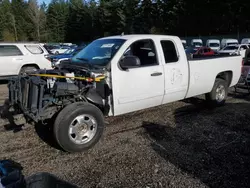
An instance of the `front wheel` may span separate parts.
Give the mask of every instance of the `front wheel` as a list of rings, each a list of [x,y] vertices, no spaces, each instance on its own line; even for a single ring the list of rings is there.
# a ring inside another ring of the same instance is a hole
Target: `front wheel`
[[[63,150],[70,152],[79,152],[84,151],[94,146],[100,139],[102,135],[104,127],[104,118],[102,112],[95,106],[91,104],[79,102],[78,103],[74,103],[67,106],[59,113],[55,121],[54,126],[54,133],[56,140]]]
[[[220,106],[224,105],[227,97],[228,92],[228,88],[227,83],[225,80],[221,79],[217,78],[219,79],[216,79],[212,90],[211,92],[206,94],[206,99],[209,105],[212,106]]]

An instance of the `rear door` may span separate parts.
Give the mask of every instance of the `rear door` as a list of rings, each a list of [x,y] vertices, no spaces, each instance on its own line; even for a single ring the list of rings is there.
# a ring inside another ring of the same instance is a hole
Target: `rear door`
[[[46,50],[38,44],[28,44],[24,45],[25,50],[27,50],[29,52],[25,58],[25,63],[30,64],[35,64],[39,66],[39,68],[43,69],[46,68],[51,68],[51,63],[45,56],[49,55],[48,54]]]
[[[185,98],[188,87],[189,79],[189,69],[186,55],[183,48],[179,43],[175,43],[175,41],[174,40],[162,39],[160,42],[162,49],[163,56],[164,60],[164,64],[165,86],[163,103],[167,103],[183,99]]]
[[[125,71],[119,68],[118,62],[112,63],[111,67],[112,73],[113,104],[114,110],[114,115],[118,115],[147,108],[159,105],[161,106],[164,92],[164,81],[163,66],[160,64],[158,51],[156,49],[155,41],[148,39],[144,39],[142,40],[138,40],[129,45],[122,53],[119,58],[122,58],[122,56],[131,55],[137,56],[141,62],[141,66],[136,68],[131,68]]]
[[[0,68],[1,66],[0,72],[0,76],[4,76],[17,75],[19,72],[19,68],[23,61],[23,58],[24,56],[20,49],[15,45],[0,45]]]

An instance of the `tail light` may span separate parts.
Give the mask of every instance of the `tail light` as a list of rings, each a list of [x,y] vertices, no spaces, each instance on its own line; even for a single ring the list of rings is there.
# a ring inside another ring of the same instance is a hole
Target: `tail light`
[[[44,55],[45,58],[51,62],[52,60],[49,55]]]

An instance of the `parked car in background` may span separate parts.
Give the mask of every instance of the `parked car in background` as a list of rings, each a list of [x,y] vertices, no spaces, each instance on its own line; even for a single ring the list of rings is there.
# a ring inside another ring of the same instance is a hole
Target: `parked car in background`
[[[199,48],[203,46],[203,41],[200,39],[192,39],[191,42],[191,46],[196,47],[194,48]]]
[[[192,58],[194,53],[196,52],[198,48],[194,48],[193,46],[189,46],[186,50],[185,48],[185,52],[188,59],[191,59]]]
[[[212,56],[216,54],[217,53],[210,48],[206,47],[202,47],[195,49],[197,48],[192,47],[190,48],[189,48],[185,51],[188,58],[199,58],[208,56]]]
[[[52,49],[53,50],[50,50],[52,54],[62,54],[68,50],[69,49],[71,49],[71,47],[67,46],[60,46],[60,47]]]
[[[207,47],[202,47],[198,48],[198,49],[194,54],[194,56],[198,57],[211,56],[212,56],[216,54],[211,48]]]
[[[241,44],[250,44],[250,38],[244,38],[241,40]]]
[[[245,55],[243,58],[242,63],[242,73],[241,73],[244,80],[250,84],[250,48],[246,50]]]
[[[48,44],[44,44],[43,47],[47,50],[49,54],[52,54],[51,50],[58,48],[60,48],[60,45],[54,45]]]
[[[65,53],[61,54],[55,55],[50,56],[51,64],[52,62],[52,67],[54,67],[59,64],[62,60],[64,60],[68,59],[72,57],[84,48],[86,46],[81,46],[79,47],[68,49]]]
[[[30,43],[0,43],[0,79],[5,79],[11,76],[18,75],[18,74],[45,68],[47,69],[51,68],[51,64],[49,60],[46,58],[48,54],[48,53],[45,48],[38,44]]]
[[[217,53],[227,55],[233,55],[238,54],[242,56],[243,58],[245,55],[245,50],[249,48],[249,45],[245,44],[241,44],[239,45],[230,45],[225,47],[218,51],[220,52]]]
[[[223,48],[230,45],[238,45],[239,43],[237,39],[222,39],[221,42],[221,48]]]
[[[187,41],[185,40],[181,40],[181,41],[183,45],[184,49],[187,49],[188,45],[187,47]]]
[[[216,39],[208,39],[206,42],[206,46],[210,48],[214,51],[219,51],[220,49],[220,40]]]

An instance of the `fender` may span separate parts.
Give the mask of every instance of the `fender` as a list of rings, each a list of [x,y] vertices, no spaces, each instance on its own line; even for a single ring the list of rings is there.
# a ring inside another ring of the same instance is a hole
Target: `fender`
[[[97,104],[103,107],[105,105],[103,101],[103,98],[99,95],[95,89],[90,89],[86,94],[85,96],[87,100],[95,104]]]

